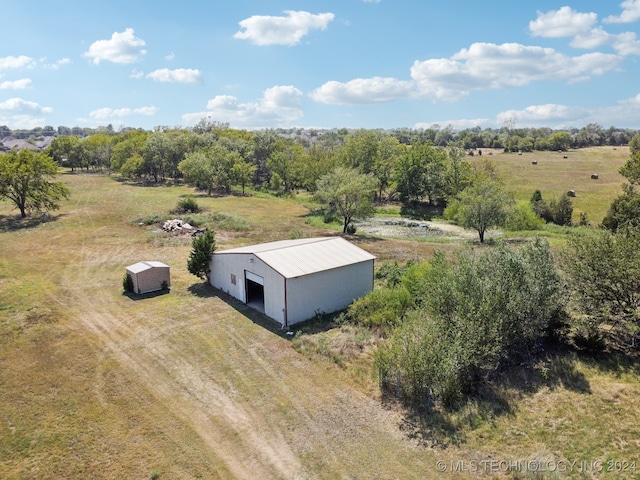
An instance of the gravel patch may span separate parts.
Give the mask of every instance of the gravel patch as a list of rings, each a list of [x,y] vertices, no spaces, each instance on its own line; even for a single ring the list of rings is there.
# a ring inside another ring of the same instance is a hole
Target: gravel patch
[[[456,240],[464,240],[475,239],[478,235],[476,231],[464,229],[464,228],[444,222],[417,220],[394,217],[377,217],[362,221],[354,222],[358,232],[381,237],[404,238],[442,238]]]

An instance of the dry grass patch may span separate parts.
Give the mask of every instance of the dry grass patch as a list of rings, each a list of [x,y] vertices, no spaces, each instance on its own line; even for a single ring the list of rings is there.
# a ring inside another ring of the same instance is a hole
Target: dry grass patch
[[[578,374],[561,376],[549,363],[549,373],[572,381],[542,384],[535,391],[508,390],[511,411],[498,414],[480,404],[466,408],[455,418],[433,417],[427,428],[417,427],[398,405],[380,402],[369,358],[376,339],[351,326],[323,332],[328,346],[342,354],[343,367],[321,355],[302,355],[293,348],[289,337],[269,326],[269,320],[196,280],[185,268],[191,242],[152,232],[153,227],[132,225],[133,219],[171,210],[179,197],[191,191],[179,186],[140,187],[116,182],[102,175],[64,175],[73,195],[47,223],[0,230],[0,478],[150,478],[154,472],[161,478],[442,478],[435,464],[491,458],[509,459],[551,454],[557,457],[621,458],[638,450],[639,431],[635,417],[639,390],[636,368],[575,359],[556,368]],[[249,222],[251,230],[218,242],[218,248],[288,238],[293,229],[306,236],[331,233],[305,224],[306,208],[290,200],[256,197],[199,197],[197,202],[211,212],[222,212]],[[172,287],[170,294],[133,299],[121,294],[125,265],[154,258],[171,265]],[[454,248],[442,245],[353,237],[353,241],[378,256],[378,261],[429,258],[433,248]],[[591,391],[578,393],[572,386],[582,374]],[[446,471],[446,479],[477,477],[464,471]],[[0,220],[12,215],[9,204],[1,203]],[[446,448],[433,440],[455,438]],[[315,349],[321,342],[309,339]]]

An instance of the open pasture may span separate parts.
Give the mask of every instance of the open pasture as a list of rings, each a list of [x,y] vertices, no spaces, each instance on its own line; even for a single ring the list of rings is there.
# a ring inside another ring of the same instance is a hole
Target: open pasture
[[[495,161],[499,171],[503,173],[507,186],[515,192],[518,200],[529,200],[536,189],[540,190],[544,200],[548,202],[565,194],[570,190],[574,190],[576,195],[572,200],[574,207],[574,222],[578,221],[581,212],[586,212],[591,223],[598,224],[602,221],[613,199],[622,193],[622,185],[625,179],[618,171],[629,158],[629,147],[593,147],[565,152],[525,152],[521,154],[494,152],[490,157],[485,150],[483,157]],[[598,174],[598,179],[590,178],[592,174]]]
[[[523,371],[495,390],[491,401],[474,403],[455,414],[437,413],[424,422],[413,422],[394,401],[380,398],[374,370],[354,371],[320,356],[300,354],[292,348],[290,337],[262,316],[200,282],[185,270],[191,239],[153,231],[155,226],[137,224],[138,219],[170,212],[181,196],[194,191],[182,186],[133,186],[102,175],[65,174],[62,178],[71,187],[71,196],[47,223],[20,226],[9,203],[0,203],[0,479],[116,478],[158,479],[227,478],[333,479],[338,478],[534,478],[524,472],[504,472],[496,461],[598,462],[604,470],[610,461],[638,461],[640,431],[636,421],[640,394],[637,365],[551,354],[534,373]],[[290,200],[259,196],[195,197],[202,208],[241,220],[250,228],[217,230],[218,248],[305,235],[336,234],[305,224],[306,208]],[[133,299],[121,293],[125,266],[141,260],[159,260],[171,266],[171,293]],[[434,248],[455,248],[431,243],[355,237],[356,244],[378,256],[379,261],[429,257]],[[634,478],[628,464],[626,472],[586,471],[575,469],[552,473],[558,478]],[[506,167],[512,158],[498,155],[493,158]]]

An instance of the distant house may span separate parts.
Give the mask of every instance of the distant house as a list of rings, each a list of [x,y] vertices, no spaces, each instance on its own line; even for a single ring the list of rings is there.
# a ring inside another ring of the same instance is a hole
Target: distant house
[[[170,267],[162,262],[156,261],[142,261],[126,267],[126,274],[130,276],[132,280],[134,293],[141,294],[162,290],[170,287]]]
[[[9,150],[25,148],[38,151],[42,151],[51,145],[54,137],[50,136],[46,137],[42,136],[35,139],[22,139],[11,136],[8,136],[0,139],[0,143],[4,148],[5,150]]]
[[[330,313],[344,309],[356,299],[365,295],[373,289],[374,268],[374,256],[340,237],[322,237],[303,239],[278,241],[214,252],[212,256],[210,282],[213,286],[271,317],[285,327],[311,318],[318,313]]]

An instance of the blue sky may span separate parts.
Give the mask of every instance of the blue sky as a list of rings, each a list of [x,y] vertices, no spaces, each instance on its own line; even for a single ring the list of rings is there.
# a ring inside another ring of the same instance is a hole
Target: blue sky
[[[204,116],[240,129],[288,127],[321,128],[427,128],[435,124],[461,129],[473,126],[499,128],[508,120],[518,126],[581,127],[589,123],[640,129],[640,0],[520,1],[311,0],[161,1],[0,0],[3,21],[0,30],[0,124],[13,129],[50,125],[93,127],[109,124],[150,129],[160,125],[190,127]]]

